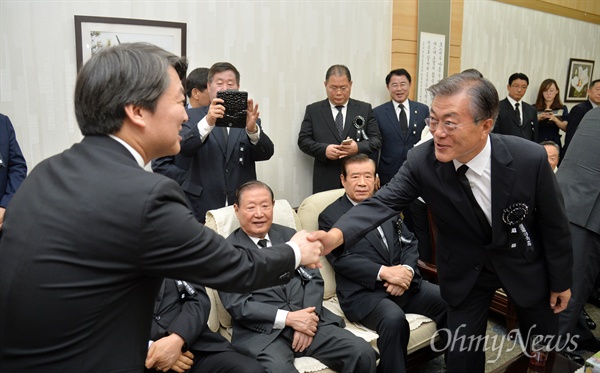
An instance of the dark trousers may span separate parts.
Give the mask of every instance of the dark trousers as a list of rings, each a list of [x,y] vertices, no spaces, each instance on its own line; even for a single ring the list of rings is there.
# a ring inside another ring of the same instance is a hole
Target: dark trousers
[[[359,322],[365,326],[376,331],[379,336],[377,342],[380,355],[380,362],[377,369],[378,373],[398,373],[406,371],[405,363],[410,332],[409,325],[406,319],[405,313],[416,313],[424,315],[434,320],[439,328],[445,327],[447,307],[446,302],[440,297],[439,287],[423,280],[418,292],[399,297],[390,296],[381,300],[372,312]]]
[[[262,365],[255,360],[251,358],[234,351],[205,352],[199,351],[191,351],[194,355],[194,364],[190,370],[185,373],[265,373]],[[156,369],[146,369],[144,373],[157,373]],[[173,373],[175,370],[169,370],[168,373]]]
[[[459,305],[454,307],[450,306],[448,310],[448,328],[451,334],[448,338],[447,363],[447,373],[453,373],[471,372],[476,373],[483,373],[485,369],[486,328],[489,308],[495,292],[502,285],[497,275],[485,266],[477,282],[465,300]],[[521,334],[524,344],[527,344],[530,335],[558,336],[558,318],[549,307],[549,293],[541,301],[529,307],[521,307],[515,304]]]
[[[600,235],[594,232],[574,224],[570,224],[570,229],[572,238],[573,254],[573,284],[571,288],[571,298],[565,310],[559,314],[559,326],[561,335],[577,335],[580,337],[575,340],[583,340],[594,338],[592,331],[588,327],[584,319],[580,316],[589,296],[595,288],[595,283],[600,273]]]

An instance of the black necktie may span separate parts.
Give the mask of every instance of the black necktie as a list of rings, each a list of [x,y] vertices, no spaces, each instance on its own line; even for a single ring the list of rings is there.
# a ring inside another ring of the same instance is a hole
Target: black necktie
[[[344,127],[343,120],[342,110],[344,106],[338,106],[334,107],[338,110],[338,112],[335,118],[335,121],[339,136],[342,138],[343,130]]]
[[[402,131],[403,135],[406,135],[408,128],[407,117],[406,115],[404,106],[401,104],[398,106],[400,107],[399,120],[400,127]]]
[[[518,125],[520,126],[522,125],[520,113],[519,108],[519,103],[515,103],[515,112],[517,116],[518,121]]]
[[[258,242],[258,246],[262,248],[268,247],[267,246],[268,240],[264,239],[260,239]]]
[[[491,227],[481,207],[475,198],[469,183],[469,181],[465,174],[469,168],[466,164],[459,167],[457,171],[458,178],[460,182],[461,186],[465,192],[471,204],[471,206],[486,236],[491,240]]]
[[[386,239],[384,237],[381,232],[382,232],[383,232],[383,228],[381,226],[375,230],[377,234],[377,235],[382,242],[385,248],[389,250]],[[381,228],[381,231],[380,230]]]

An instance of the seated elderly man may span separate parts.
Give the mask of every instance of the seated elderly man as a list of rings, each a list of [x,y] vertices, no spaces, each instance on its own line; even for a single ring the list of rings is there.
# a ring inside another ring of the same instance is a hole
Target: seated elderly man
[[[233,324],[232,344],[239,351],[259,361],[267,372],[297,372],[293,364],[295,357],[310,356],[317,359],[338,372],[376,372],[376,352],[367,342],[342,328],[344,324],[343,320],[322,306],[324,284],[318,270],[300,267],[288,284],[264,289],[247,294],[219,293],[224,306],[232,316]],[[259,181],[251,181],[242,185],[237,192],[234,208],[241,226],[226,239],[238,248],[254,250],[269,246],[285,246],[287,241],[296,233],[293,229],[272,223],[274,202],[274,196],[270,187]]]
[[[342,309],[349,320],[361,323],[379,333],[378,346],[381,356],[378,372],[404,372],[410,329],[404,313],[418,313],[429,317],[434,320],[439,328],[444,327],[445,323],[447,304],[441,297],[438,286],[422,280],[417,268],[418,246],[416,238],[397,217],[386,221],[352,246],[333,250],[327,257],[336,272],[337,293]],[[346,158],[342,166],[341,181],[346,193],[326,208],[319,216],[319,228],[328,231],[338,219],[355,205],[368,198],[374,193],[375,171],[375,162],[366,155],[359,154]]]

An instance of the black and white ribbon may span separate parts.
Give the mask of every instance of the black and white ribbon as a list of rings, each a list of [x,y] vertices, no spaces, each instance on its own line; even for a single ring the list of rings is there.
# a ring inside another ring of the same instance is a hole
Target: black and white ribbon
[[[529,211],[529,207],[523,203],[514,203],[508,207],[503,210],[502,219],[504,223],[512,227],[511,230],[511,234],[517,234],[519,230],[526,242],[527,247],[527,251],[533,250],[531,238],[523,222],[525,218]]]
[[[360,116],[356,116],[353,120],[353,124],[354,126],[357,130],[357,137],[356,141],[358,142],[362,140],[363,140],[367,141],[369,139],[364,129],[366,122],[364,118],[364,117]]]

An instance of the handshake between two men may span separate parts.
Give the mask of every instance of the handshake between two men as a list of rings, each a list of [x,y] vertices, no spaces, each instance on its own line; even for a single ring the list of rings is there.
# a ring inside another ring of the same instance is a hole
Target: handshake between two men
[[[322,231],[308,232],[304,230],[297,232],[290,240],[299,246],[301,254],[301,260],[300,264],[308,268],[322,268],[319,257],[328,254],[343,243],[343,234],[339,229],[333,228],[328,232]]]

